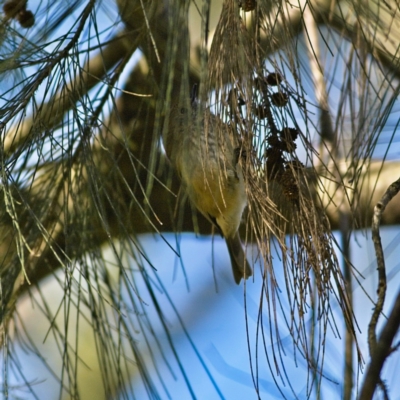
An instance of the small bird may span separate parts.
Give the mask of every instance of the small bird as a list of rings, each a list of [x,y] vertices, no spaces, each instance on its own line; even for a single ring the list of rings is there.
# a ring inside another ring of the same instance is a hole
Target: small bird
[[[163,136],[163,140],[167,156],[180,177],[187,194],[191,202],[212,224],[216,226],[226,241],[230,257],[235,282],[239,284],[242,278],[249,278],[252,274],[252,270],[245,256],[238,231],[243,211],[247,203],[243,174],[238,161],[238,157],[233,144],[231,128],[208,110],[200,110],[197,98],[197,88],[195,87],[192,92],[191,98],[184,101],[177,107],[172,108],[169,117],[169,126]]]

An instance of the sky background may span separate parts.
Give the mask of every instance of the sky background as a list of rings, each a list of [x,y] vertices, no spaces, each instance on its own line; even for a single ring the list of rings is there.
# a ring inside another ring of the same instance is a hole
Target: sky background
[[[163,240],[149,235],[142,237],[142,244],[153,264],[159,267],[153,278],[156,296],[163,309],[170,332],[193,392],[198,399],[257,399],[250,368],[244,304],[243,283],[238,286],[233,282],[228,255],[224,241],[219,238],[214,239],[214,252],[215,282],[213,277],[211,239],[184,233],[180,245],[182,260],[187,265],[186,272],[190,287],[189,291],[184,275],[179,269],[174,273],[173,267],[176,257]],[[138,287],[149,318],[154,322],[157,336],[169,365],[165,362],[154,341],[152,347],[159,375],[164,383],[164,388],[158,377],[154,366],[149,368],[159,393],[159,399],[191,399],[191,393],[168,346],[168,340],[160,325],[150,298],[140,283]],[[41,355],[54,369],[60,368],[59,354],[51,335],[47,336],[49,322],[38,309],[31,309],[32,299],[27,298],[18,306],[30,336],[34,337]],[[322,399],[341,399],[344,342],[329,331],[326,345],[325,366],[326,379],[322,381]],[[23,347],[17,345],[16,352],[28,381],[32,382],[39,399],[59,397],[59,386],[38,357],[23,351]],[[388,287],[385,313],[389,311],[400,284],[399,271],[399,255],[400,232],[397,227],[382,229],[382,240],[387,260]],[[352,240],[352,261],[364,276],[363,287],[373,297],[377,286],[371,238],[357,231]],[[298,354],[296,367],[291,339],[282,328],[282,340],[286,354],[283,358],[287,375],[298,398],[306,398],[307,376],[305,363]],[[260,275],[256,272],[254,282],[248,280],[246,284],[247,327],[252,357],[255,355],[255,342],[260,294]],[[366,361],[368,357],[366,336],[372,305],[359,286],[354,286],[354,302],[357,321],[360,327],[359,344]],[[275,373],[271,374],[263,349],[259,350],[258,377],[261,399],[282,398],[273,380],[281,380]],[[392,400],[400,399],[400,388],[398,377],[400,358],[396,352],[385,365],[383,376],[388,385]],[[42,285],[42,291],[49,300],[50,308],[55,312],[63,298],[59,284],[50,279]],[[141,399],[149,398],[142,383],[134,378],[132,398]],[[89,348],[84,360],[90,365],[90,353],[95,351],[89,330],[85,339],[82,328],[80,340]],[[23,399],[35,398],[24,390],[22,381],[15,377],[10,380],[16,385],[15,393],[24,394]],[[93,376],[96,371],[87,369],[87,391],[99,389]],[[281,385],[282,393],[289,399],[294,398],[288,386]],[[139,332],[132,332],[132,336],[140,344],[143,339]],[[336,310],[336,322],[342,331],[343,325],[340,315]],[[268,316],[264,310],[264,328],[269,329]],[[272,350],[270,343],[266,343],[267,352],[271,358]],[[172,245],[175,239],[173,235],[166,235]],[[274,268],[279,280],[279,262]],[[170,300],[175,305],[176,311],[170,305]],[[145,360],[146,349],[142,341]],[[185,332],[180,321],[184,321]]]

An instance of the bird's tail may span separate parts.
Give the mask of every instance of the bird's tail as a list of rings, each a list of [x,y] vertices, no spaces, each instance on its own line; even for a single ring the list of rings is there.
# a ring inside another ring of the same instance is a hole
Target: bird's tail
[[[235,282],[239,284],[242,278],[246,279],[252,275],[252,269],[249,264],[245,255],[240,238],[237,231],[234,237],[226,238],[226,241],[231,261],[234,278]]]

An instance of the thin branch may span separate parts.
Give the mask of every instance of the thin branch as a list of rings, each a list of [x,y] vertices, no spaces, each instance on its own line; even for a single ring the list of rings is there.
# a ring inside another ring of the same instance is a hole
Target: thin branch
[[[387,205],[391,200],[400,190],[400,177],[397,181],[391,184],[381,199],[374,208],[374,213],[372,225],[372,239],[374,244],[377,260],[378,280],[378,287],[377,291],[378,295],[378,299],[368,329],[368,337],[370,354],[372,357],[376,344],[376,326],[384,304],[387,284],[386,283],[386,275],[385,262],[380,235],[380,224],[382,215]]]
[[[125,56],[132,46],[132,42],[129,35],[119,34],[104,47],[97,55],[90,59],[82,69],[80,75],[73,81],[67,84],[52,98],[46,103],[41,106],[39,113],[23,120],[22,123],[17,124],[9,129],[4,139],[4,152],[7,156],[11,154],[29,137],[31,141],[33,133],[42,134],[43,129],[33,130],[39,119],[41,124],[46,130],[50,130],[61,122],[66,112],[76,106],[76,100],[82,97],[99,82],[106,73],[120,60]],[[40,84],[51,72],[55,65],[65,57],[71,47],[69,44],[55,59],[51,61],[51,65],[44,67],[41,74],[37,79],[31,91],[32,96]],[[30,95],[23,104],[25,107],[30,97]]]
[[[319,40],[319,32],[315,18],[309,4],[305,8],[303,15],[304,23],[304,31],[307,38],[306,43],[308,51],[310,67],[315,87],[315,94],[320,110],[319,122],[320,124],[319,134],[321,135],[321,140],[329,143],[330,151],[333,149],[337,150],[335,144],[335,133],[333,129],[333,125],[329,110],[328,99],[328,95],[325,78],[323,72],[324,68],[321,62],[321,58]]]
[[[363,386],[360,392],[359,400],[368,400],[372,399],[377,385],[380,383],[380,374],[384,363],[388,356],[392,353],[392,349],[391,345],[400,325],[400,292],[399,290],[395,303],[387,321],[383,329],[378,342],[377,342],[373,352],[369,366],[365,375]]]
[[[95,1],[91,0],[84,9],[81,16],[80,22],[77,29],[72,38],[68,43],[63,50],[62,50],[54,57],[49,60],[43,67],[29,89],[28,93],[24,94],[24,99],[14,110],[10,115],[3,119],[2,123],[5,125],[8,121],[12,119],[16,114],[24,109],[39,87],[47,77],[49,77],[54,69],[58,64],[62,60],[68,55],[70,51],[78,42],[80,38],[87,20],[89,17],[95,5]],[[25,136],[21,135],[22,131],[16,131],[12,131],[7,134],[4,140],[4,154],[7,155],[11,154],[19,144],[25,140],[32,130],[25,131]]]
[[[397,298],[395,305],[389,318],[382,332],[379,342],[377,342],[376,335],[376,327],[379,317],[382,312],[385,299],[387,285],[386,280],[385,260],[379,231],[382,215],[387,205],[400,190],[400,177],[397,181],[391,184],[380,201],[377,204],[374,209],[374,214],[372,224],[372,238],[376,252],[378,276],[378,299],[369,324],[368,331],[368,339],[371,362],[365,377],[364,385],[361,392],[360,400],[372,399],[373,394],[377,385],[381,386],[380,372],[387,357],[391,351],[390,346],[400,324],[400,292]]]

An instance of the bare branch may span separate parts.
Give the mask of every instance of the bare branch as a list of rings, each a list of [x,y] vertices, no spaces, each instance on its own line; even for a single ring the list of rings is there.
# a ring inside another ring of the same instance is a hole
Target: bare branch
[[[359,395],[359,400],[368,400],[372,399],[377,386],[381,380],[380,376],[384,363],[389,355],[393,352],[391,347],[393,340],[398,331],[400,324],[400,291],[398,294],[391,312],[382,330],[380,337],[375,346],[371,355],[371,360],[364,377],[364,382]]]
[[[393,309],[385,326],[378,343],[376,337],[376,327],[379,317],[382,313],[386,292],[386,273],[385,262],[379,230],[380,228],[381,217],[387,205],[400,190],[400,177],[397,181],[391,184],[382,198],[374,208],[374,215],[372,225],[372,237],[375,249],[377,259],[378,281],[378,299],[369,324],[368,331],[368,339],[371,362],[366,374],[364,384],[360,396],[360,400],[372,399],[377,384],[381,381],[380,374],[383,364],[390,352],[391,348],[391,344],[400,324],[400,293],[399,293]]]

